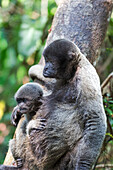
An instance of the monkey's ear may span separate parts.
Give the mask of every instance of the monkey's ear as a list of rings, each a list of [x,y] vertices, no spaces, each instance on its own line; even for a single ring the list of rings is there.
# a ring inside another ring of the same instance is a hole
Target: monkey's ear
[[[71,51],[69,51],[68,54],[68,60],[73,60],[73,59],[76,55],[77,54]]]

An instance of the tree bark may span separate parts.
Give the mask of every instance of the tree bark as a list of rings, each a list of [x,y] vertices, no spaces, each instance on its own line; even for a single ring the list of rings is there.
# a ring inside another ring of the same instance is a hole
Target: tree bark
[[[107,29],[108,23],[113,6],[113,1],[111,0],[65,0],[61,0],[55,15],[53,21],[50,34],[48,36],[47,41],[47,45],[51,43],[53,41],[60,38],[65,38],[72,41],[79,47],[81,51],[90,61],[90,62],[94,62],[98,55],[103,41],[105,37],[105,34]],[[41,63],[43,63],[43,58],[42,56]]]

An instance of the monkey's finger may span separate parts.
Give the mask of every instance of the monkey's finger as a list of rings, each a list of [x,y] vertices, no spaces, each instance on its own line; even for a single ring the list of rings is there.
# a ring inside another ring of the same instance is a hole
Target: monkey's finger
[[[13,112],[18,111],[19,111],[19,109],[17,105],[15,108],[14,106]]]
[[[15,127],[16,125],[16,121],[14,115],[12,115],[11,118],[11,122]]]
[[[14,120],[14,111],[11,115],[11,120]]]
[[[35,131],[39,131],[45,128],[45,126],[40,126],[37,128],[33,128],[30,130]]]
[[[45,125],[40,125],[39,128],[45,128]]]
[[[11,123],[15,126],[17,126],[17,123],[13,121]]]
[[[42,118],[38,118],[37,120],[39,120],[41,122],[46,122],[46,119]]]
[[[37,130],[35,131],[41,130],[45,128],[45,126],[40,126],[34,130]]]
[[[11,120],[14,121],[16,118],[15,114],[16,116],[16,113],[14,111],[11,116]]]
[[[15,114],[14,117],[15,121],[17,118],[17,114]]]
[[[17,164],[18,169],[19,168],[23,166],[23,162],[21,158],[20,158],[16,160]]]
[[[46,123],[42,122],[40,122],[40,125],[45,126],[46,126]]]

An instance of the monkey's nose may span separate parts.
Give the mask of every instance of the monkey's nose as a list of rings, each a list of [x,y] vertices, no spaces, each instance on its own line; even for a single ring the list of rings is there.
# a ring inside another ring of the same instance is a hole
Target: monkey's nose
[[[46,65],[44,68],[44,71],[47,71],[48,69],[48,67]]]

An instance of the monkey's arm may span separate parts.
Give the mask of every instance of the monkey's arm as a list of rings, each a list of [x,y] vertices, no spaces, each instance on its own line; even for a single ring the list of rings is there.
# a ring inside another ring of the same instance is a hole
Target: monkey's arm
[[[24,120],[25,122],[24,116],[22,119],[21,117],[21,121],[20,119],[18,126],[18,129],[16,129],[16,136],[14,135],[13,139],[11,139],[9,144],[10,152],[13,153],[9,155],[12,156],[13,154],[14,159],[13,157],[13,162],[11,160],[9,166],[6,160],[5,163],[4,161],[5,165],[0,165],[0,170],[25,170],[24,167],[19,168],[19,167],[11,165],[13,163],[15,158],[17,158],[16,154],[17,152],[16,144],[17,146],[16,141],[17,134],[19,139],[19,134],[20,136],[22,131],[20,131],[20,129],[23,123]],[[23,137],[19,142],[18,140],[18,146],[20,141],[21,145],[22,143]],[[7,158],[5,159],[7,159],[11,158],[9,157]],[[21,151],[24,153],[26,152]],[[21,146],[20,147],[21,149]]]
[[[79,140],[78,144],[76,145],[74,150],[76,154],[75,161],[76,161],[76,165],[75,170],[90,170],[95,163],[95,162],[99,155],[105,135],[106,131],[106,125],[105,120],[101,120],[103,119],[99,117],[99,116],[95,114],[95,116],[91,118],[90,117],[86,120],[85,125],[85,129],[83,133],[83,137]],[[87,117],[87,114],[86,115]]]
[[[30,168],[26,168],[25,166],[29,167],[30,165],[29,163],[34,161],[35,163],[35,158],[29,145],[29,138],[27,138],[31,135],[29,134],[36,132],[36,133],[44,129],[46,124],[44,119],[39,118],[39,119],[29,121],[28,125],[27,123],[27,129],[26,126],[26,122],[25,120],[22,122],[20,127],[17,133],[16,134],[16,139],[14,139],[10,140],[9,146],[11,150],[13,156],[16,162],[17,166],[17,167],[6,166],[2,166],[2,168],[7,168],[6,170],[10,170],[10,167],[15,170],[16,169],[22,170],[26,170]],[[26,135],[27,133],[27,137]],[[2,169],[4,170],[6,169]]]
[[[30,68],[28,73],[29,75],[32,79],[34,81],[38,83],[43,86],[43,91],[44,89],[46,93],[48,90],[52,90],[53,87],[55,82],[56,82],[56,80],[52,78],[50,79],[51,78],[46,78],[43,76],[43,72],[44,66],[42,65],[35,65]]]
[[[22,122],[19,129],[18,130],[16,134],[16,137],[15,138],[10,140],[9,143],[9,147],[16,163],[18,168],[24,167],[23,166],[23,165],[25,161],[25,157],[27,148],[26,144],[27,140],[26,135],[26,120],[22,120],[24,121]]]

